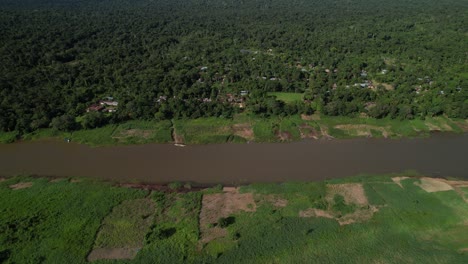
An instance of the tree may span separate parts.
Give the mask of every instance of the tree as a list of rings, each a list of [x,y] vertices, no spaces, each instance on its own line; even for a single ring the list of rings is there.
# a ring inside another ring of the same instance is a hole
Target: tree
[[[77,129],[78,128],[78,124],[76,122],[74,117],[70,115],[66,114],[63,115],[58,117],[53,118],[50,124],[51,127],[58,130],[63,131],[72,131]]]

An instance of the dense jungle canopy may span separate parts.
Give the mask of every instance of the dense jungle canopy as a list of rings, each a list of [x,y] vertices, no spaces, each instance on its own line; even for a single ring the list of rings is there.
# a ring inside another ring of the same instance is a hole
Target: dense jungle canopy
[[[65,130],[94,127],[133,119],[156,120],[212,116],[229,118],[240,111],[262,116],[283,115],[319,112],[326,115],[345,116],[367,115],[371,117],[409,119],[440,115],[456,118],[468,118],[468,2],[463,0],[436,1],[432,0],[236,0],[225,1],[213,0],[34,0],[24,1],[0,0],[0,130],[26,132],[50,126]],[[112,113],[85,110],[107,97],[113,97],[118,103],[118,110]],[[303,100],[287,104],[277,99],[268,92],[284,92],[303,93]]]

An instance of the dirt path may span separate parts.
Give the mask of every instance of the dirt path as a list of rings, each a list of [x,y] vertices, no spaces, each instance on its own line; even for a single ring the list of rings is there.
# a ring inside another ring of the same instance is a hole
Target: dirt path
[[[184,144],[184,140],[183,136],[177,134],[174,122],[175,121],[171,120],[171,134],[172,140],[174,143],[175,144]]]
[[[240,124],[236,124],[232,125],[231,129],[233,132],[233,134],[241,137],[247,139],[245,140],[253,141],[254,139],[254,133],[251,124],[247,123],[244,123]]]

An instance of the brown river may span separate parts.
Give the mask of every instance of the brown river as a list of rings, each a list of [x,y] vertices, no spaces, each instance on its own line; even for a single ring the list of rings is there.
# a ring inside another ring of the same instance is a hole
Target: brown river
[[[414,170],[428,176],[457,177],[468,179],[468,134],[435,134],[428,138],[406,139],[360,139],[338,140],[311,140],[292,143],[260,144],[230,144],[177,147],[169,144],[157,144],[92,148],[87,146],[71,143],[46,141],[17,143],[0,146],[0,176],[11,176],[21,174],[64,177],[72,176],[101,178],[123,182],[164,183],[176,181],[210,184],[221,183],[231,185],[254,182],[311,181],[365,174],[400,173],[406,170]]]

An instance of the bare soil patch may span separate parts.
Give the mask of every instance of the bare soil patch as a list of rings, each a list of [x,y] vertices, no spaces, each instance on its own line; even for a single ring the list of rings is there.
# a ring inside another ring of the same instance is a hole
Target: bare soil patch
[[[429,129],[431,131],[441,131],[441,128],[438,126],[434,124],[427,122],[425,122],[425,124]]]
[[[446,180],[442,180],[445,182],[453,187],[468,187],[468,181],[460,181]],[[441,180],[443,179],[439,179]]]
[[[381,83],[377,82],[374,80],[372,81],[375,87],[380,86],[378,85],[382,85],[383,86],[385,90],[390,90],[388,91],[394,90],[394,86],[390,84],[386,83]]]
[[[101,259],[131,259],[135,257],[139,249],[143,247],[144,237],[149,230],[152,223],[155,209],[155,202],[147,198],[139,199],[127,200],[116,206],[112,210],[112,212],[103,219],[92,250],[88,256],[89,261]]]
[[[67,180],[66,178],[57,178],[53,179],[48,182],[53,183],[61,182]]]
[[[6,179],[4,178],[0,178],[0,182],[6,181]]]
[[[394,182],[402,188],[403,188],[402,183],[401,185],[401,181],[409,178],[410,177],[403,176],[401,177],[392,177],[392,181]]]
[[[311,121],[316,121],[321,119],[319,114],[308,115],[302,114],[301,113],[301,118],[302,120]]]
[[[299,217],[322,217],[334,219],[341,225],[363,222],[369,220],[380,209],[377,206],[369,205],[363,186],[359,183],[351,183],[347,184],[335,184],[327,185],[327,193],[326,198],[330,205],[334,203],[333,199],[336,194],[340,194],[344,197],[346,204],[354,204],[358,206],[354,212],[346,214],[342,216],[339,212],[332,211],[331,206],[326,210],[322,210],[314,208],[310,208],[299,212]]]
[[[82,182],[82,179],[72,179],[71,178],[70,183],[77,183]]]
[[[292,136],[290,132],[286,131],[278,131],[275,133],[277,138],[282,141],[290,141],[292,140]]]
[[[33,183],[31,182],[22,182],[12,185],[9,186],[10,189],[15,190],[23,189],[32,187]]]
[[[320,126],[320,130],[321,130],[320,132],[322,136],[323,137],[327,139],[333,139],[334,137],[329,134],[328,131],[328,127],[324,126]]]
[[[374,214],[375,213],[379,211],[379,208],[375,206],[369,206],[369,208],[365,209],[361,208],[352,213],[336,219],[340,225],[348,225],[348,224],[364,222],[370,220]]]
[[[248,140],[254,140],[254,133],[252,128],[250,124],[246,123],[242,123],[244,124],[234,124],[232,127],[233,134],[239,136]]]
[[[262,198],[264,198],[264,200],[276,207],[281,208],[286,207],[288,204],[288,200],[287,200],[276,195],[266,195]]]
[[[468,132],[468,120],[463,120],[465,121],[461,121],[455,122],[456,125],[461,128],[464,132]]]
[[[119,139],[123,138],[132,137],[138,137],[147,139],[151,137],[152,132],[153,131],[149,130],[133,129],[129,129],[127,130],[121,131],[118,136],[113,136],[113,138]]]
[[[174,127],[172,134],[172,137],[174,141],[175,144],[184,144],[185,141],[183,136],[178,134],[177,133]]]
[[[217,221],[222,217],[226,218],[237,212],[243,211],[248,212],[252,212],[256,211],[256,206],[253,195],[252,193],[239,193],[237,188],[226,188],[224,193],[208,194],[204,195],[202,201],[202,208],[201,208],[199,225],[200,225],[201,238],[200,243],[204,244],[214,239],[223,237],[227,235],[227,231],[217,226],[216,225]]]
[[[326,218],[335,219],[335,217],[329,212],[322,210],[314,208],[310,208],[299,212],[299,217],[322,217]]]
[[[420,179],[420,182],[415,182],[414,184],[418,186],[427,192],[431,193],[432,192],[436,192],[453,190],[453,187],[445,182],[443,179],[437,179],[425,177]]]
[[[104,259],[112,260],[123,259],[133,259],[136,255],[137,254],[139,249],[137,248],[100,248],[98,249],[94,249],[88,256],[87,260],[91,262],[94,261]]]
[[[390,84],[384,83],[381,84],[385,87],[386,90],[394,90],[394,86]]]
[[[343,196],[347,204],[351,204],[353,203],[357,205],[362,205],[360,206],[368,205],[368,201],[362,184],[358,183],[349,183],[345,184],[333,184],[327,185],[327,200],[332,201],[335,194],[339,194]]]
[[[318,139],[319,133],[312,127],[306,124],[303,124],[299,126],[299,128],[300,134],[302,139],[311,138]]]

